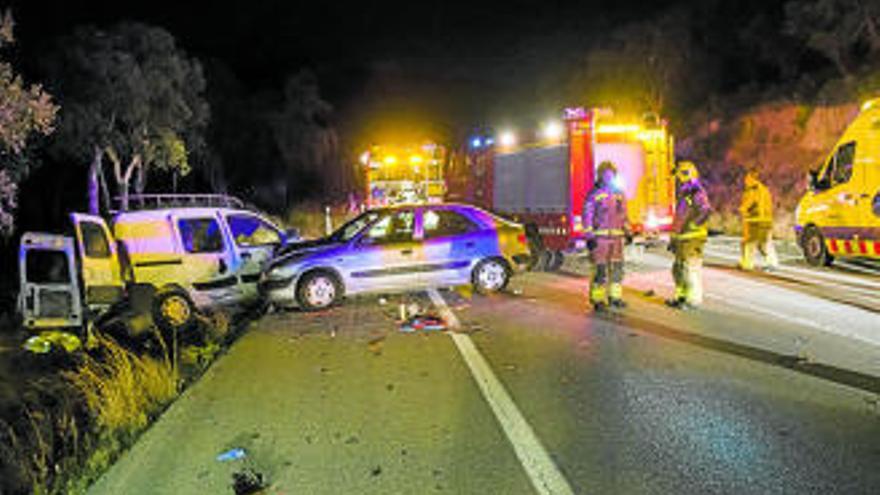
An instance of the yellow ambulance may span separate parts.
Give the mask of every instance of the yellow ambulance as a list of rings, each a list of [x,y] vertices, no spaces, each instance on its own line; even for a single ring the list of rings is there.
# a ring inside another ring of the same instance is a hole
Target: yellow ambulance
[[[860,113],[846,130],[829,155],[818,168],[810,173],[810,188],[801,200],[797,208],[795,229],[806,260],[814,266],[830,265],[836,257],[845,258],[849,257],[880,258],[880,98],[865,102]]]

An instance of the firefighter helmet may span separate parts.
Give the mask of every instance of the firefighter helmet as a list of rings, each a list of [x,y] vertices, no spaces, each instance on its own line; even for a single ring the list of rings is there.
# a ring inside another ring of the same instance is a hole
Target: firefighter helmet
[[[673,171],[675,175],[681,182],[685,182],[699,178],[699,172],[695,164],[689,161],[679,161]]]
[[[610,160],[606,160],[601,162],[598,168],[597,175],[601,178],[605,172],[609,170],[616,175],[617,171],[616,166]]]

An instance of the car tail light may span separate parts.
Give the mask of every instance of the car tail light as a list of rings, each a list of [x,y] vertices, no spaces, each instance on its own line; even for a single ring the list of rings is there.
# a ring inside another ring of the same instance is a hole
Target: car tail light
[[[517,241],[521,244],[523,244],[523,245],[527,243],[527,239],[525,233],[519,233],[517,237]]]

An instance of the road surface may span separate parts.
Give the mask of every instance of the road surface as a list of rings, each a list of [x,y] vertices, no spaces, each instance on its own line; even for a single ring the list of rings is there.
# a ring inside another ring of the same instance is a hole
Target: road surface
[[[707,270],[708,303],[697,312],[677,313],[661,304],[669,291],[668,258],[649,252],[628,275],[626,297],[631,305],[623,314],[596,318],[585,305],[585,280],[573,274],[528,274],[516,280],[508,294],[475,298],[455,291],[387,297],[357,297],[324,314],[274,313],[257,323],[192,387],[90,491],[94,494],[230,494],[233,474],[249,468],[265,477],[268,494],[406,494],[445,493],[466,494],[597,493],[650,494],[880,493],[880,346],[870,329],[880,334],[880,315],[865,305],[848,303],[787,279],[738,273],[721,265]],[[420,305],[427,311],[452,311],[456,332],[400,333],[395,322],[401,302]],[[247,458],[220,463],[216,455],[233,448],[245,448]]]

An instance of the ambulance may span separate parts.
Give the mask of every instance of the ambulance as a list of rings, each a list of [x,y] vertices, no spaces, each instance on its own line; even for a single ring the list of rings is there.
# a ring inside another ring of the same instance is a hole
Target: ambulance
[[[815,266],[830,266],[836,258],[869,258],[880,259],[880,98],[865,102],[859,114],[846,130],[833,149],[817,169],[810,172],[810,188],[797,206],[795,230],[799,244],[808,263]]]

